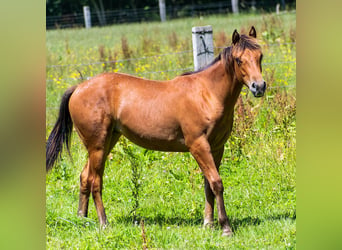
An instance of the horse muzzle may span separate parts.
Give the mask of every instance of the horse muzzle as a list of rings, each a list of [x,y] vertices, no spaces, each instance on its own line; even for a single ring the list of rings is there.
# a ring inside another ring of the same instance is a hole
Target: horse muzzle
[[[263,79],[262,81],[256,82],[252,82],[249,87],[250,91],[253,93],[254,97],[262,97],[264,95],[266,88],[266,83]]]

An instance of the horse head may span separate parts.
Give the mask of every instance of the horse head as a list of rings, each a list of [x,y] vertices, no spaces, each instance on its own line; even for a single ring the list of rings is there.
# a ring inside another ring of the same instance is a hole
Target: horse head
[[[238,81],[241,82],[248,87],[255,97],[261,97],[264,95],[266,88],[266,83],[262,76],[262,67],[261,62],[263,57],[260,45],[257,43],[256,34],[256,29],[252,26],[250,30],[249,35],[239,34],[236,29],[233,33],[232,38],[233,47],[232,45],[232,55],[234,66],[234,70]]]

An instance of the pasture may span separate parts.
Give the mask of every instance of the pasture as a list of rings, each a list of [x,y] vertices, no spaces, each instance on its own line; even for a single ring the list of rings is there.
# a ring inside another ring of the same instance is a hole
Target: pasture
[[[50,132],[57,117],[61,96],[68,87],[81,82],[83,78],[91,77],[103,72],[123,72],[150,79],[166,80],[193,69],[191,30],[193,26],[212,25],[216,56],[224,46],[230,46],[232,33],[235,29],[246,33],[254,25],[261,43],[264,55],[263,64],[263,76],[268,85],[265,97],[257,99],[244,87],[236,107],[234,128],[231,136],[226,144],[220,172],[225,190],[224,196],[227,212],[235,234],[232,238],[221,237],[221,229],[216,221],[213,229],[203,228],[204,192],[203,176],[195,161],[189,153],[170,153],[151,151],[135,146],[122,137],[110,154],[105,168],[103,200],[109,222],[107,228],[100,230],[92,197],[90,201],[88,218],[77,218],[79,187],[79,175],[86,161],[86,152],[77,135],[73,133],[71,145],[72,161],[64,151],[62,159],[46,177],[46,245],[48,249],[72,248],[85,249],[102,248],[106,249],[121,248],[132,249],[151,248],[166,249],[170,248],[185,249],[260,248],[296,248],[296,55],[296,14],[288,13],[277,16],[272,14],[258,15],[216,16],[176,20],[163,23],[149,23],[117,25],[102,28],[57,30],[46,31],[46,138]]]

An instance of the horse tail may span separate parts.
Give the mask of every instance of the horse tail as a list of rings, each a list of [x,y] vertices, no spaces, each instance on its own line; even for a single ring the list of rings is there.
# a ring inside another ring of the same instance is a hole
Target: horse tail
[[[71,157],[70,150],[70,141],[73,125],[68,106],[70,98],[77,86],[75,85],[66,90],[67,91],[63,94],[60,106],[58,118],[50,134],[46,144],[46,171],[48,171],[54,166],[56,162],[61,156],[64,143]]]

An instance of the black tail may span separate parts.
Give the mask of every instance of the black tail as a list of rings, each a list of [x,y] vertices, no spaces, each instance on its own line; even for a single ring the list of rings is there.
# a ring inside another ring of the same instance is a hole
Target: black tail
[[[58,118],[50,135],[47,141],[46,148],[46,171],[48,171],[55,165],[56,161],[60,158],[64,143],[70,155],[70,139],[72,131],[73,125],[68,106],[70,98],[75,89],[76,89],[77,85],[66,90],[62,98]]]

